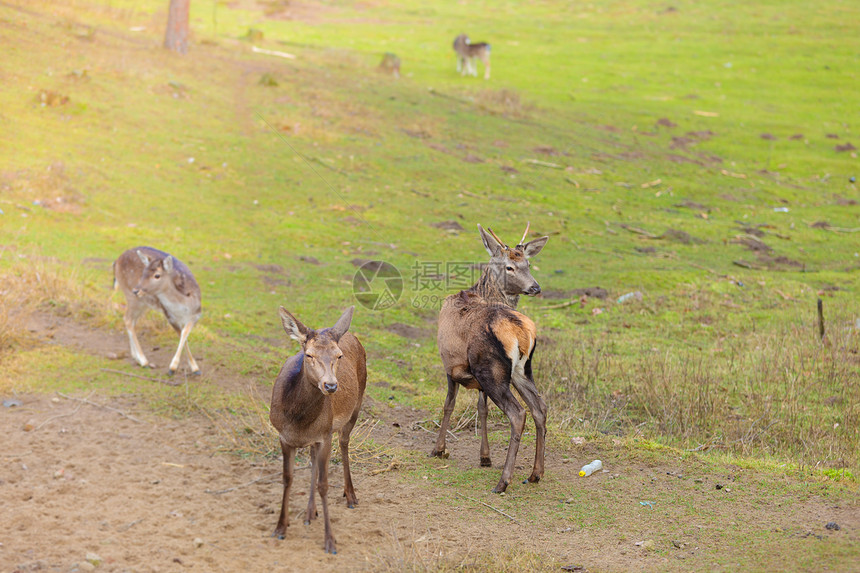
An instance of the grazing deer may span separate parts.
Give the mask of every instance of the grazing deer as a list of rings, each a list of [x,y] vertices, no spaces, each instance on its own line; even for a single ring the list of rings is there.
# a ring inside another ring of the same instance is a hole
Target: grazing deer
[[[491,48],[490,44],[484,42],[472,44],[470,40],[466,34],[461,34],[454,39],[453,47],[457,54],[457,71],[464,75],[471,75],[477,77],[477,68],[476,59],[480,59],[484,65],[485,71],[484,79],[490,79],[490,56]]]
[[[448,387],[439,434],[430,456],[446,457],[446,438],[459,387],[479,390],[478,409],[482,431],[480,465],[486,467],[491,466],[487,429],[487,396],[510,418],[511,437],[501,478],[492,492],[503,493],[511,480],[518,448],[525,423],[525,411],[511,392],[511,384],[523,399],[532,415],[536,428],[536,447],[534,468],[527,482],[537,482],[543,476],[547,407],[536,388],[532,373],[532,357],[535,349],[536,331],[533,321],[515,310],[521,294],[532,296],[540,293],[540,287],[530,273],[528,259],[538,254],[549,239],[545,236],[523,244],[528,233],[528,225],[522,239],[514,248],[507,247],[489,228],[488,233],[478,224],[483,243],[491,258],[476,284],[469,289],[447,297],[440,312],[437,336],[437,342],[448,380]]]
[[[144,246],[125,251],[113,264],[114,276],[114,288],[122,290],[127,301],[127,309],[123,318],[127,329],[132,357],[143,367],[150,366],[138,340],[135,330],[136,322],[148,307],[162,311],[170,324],[180,336],[179,346],[169,366],[168,374],[173,376],[178,368],[184,346],[192,375],[200,375],[200,370],[187,344],[189,334],[202,315],[200,288],[189,268],[170,254]]]
[[[286,361],[274,384],[270,414],[270,421],[279,434],[283,457],[283,495],[281,512],[273,536],[283,540],[289,523],[288,505],[293,472],[293,459],[297,448],[310,446],[311,468],[311,486],[305,522],[306,526],[317,516],[314,487],[316,485],[323,507],[326,552],[336,554],[336,542],[332,533],[327,504],[328,468],[333,430],[338,432],[344,475],[344,494],[349,508],[354,508],[357,501],[351,478],[348,449],[351,432],[359,415],[366,384],[366,357],[364,348],[355,336],[348,332],[355,306],[347,309],[332,328],[311,330],[281,306],[279,312],[284,329],[290,337],[300,342],[302,349]]]

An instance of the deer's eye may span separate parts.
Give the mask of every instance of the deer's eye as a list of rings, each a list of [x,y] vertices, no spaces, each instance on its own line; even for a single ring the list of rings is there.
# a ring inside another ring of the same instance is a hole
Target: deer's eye
[[[506,270],[511,272],[515,270],[514,269],[512,266],[506,266]]]
[[[158,273],[157,272],[154,276],[154,280],[155,278],[156,280],[161,278],[161,275]]]

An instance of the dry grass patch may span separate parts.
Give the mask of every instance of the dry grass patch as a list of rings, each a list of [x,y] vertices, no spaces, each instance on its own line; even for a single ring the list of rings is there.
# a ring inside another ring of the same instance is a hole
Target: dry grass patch
[[[484,110],[492,114],[498,114],[510,117],[519,118],[523,118],[527,117],[535,110],[534,105],[524,102],[518,92],[505,88],[497,90],[482,90],[475,99],[479,108]]]
[[[773,330],[749,332],[721,341],[713,352],[684,349],[655,350],[649,347],[633,357],[613,355],[606,340],[578,341],[555,345],[536,357],[536,368],[555,419],[565,426],[612,434],[639,432],[687,449],[700,451],[715,449],[742,455],[768,455],[791,458],[801,467],[857,467],[860,456],[860,357],[854,328],[834,328],[826,344],[814,339],[808,326],[792,325]],[[833,327],[847,322],[836,320]]]

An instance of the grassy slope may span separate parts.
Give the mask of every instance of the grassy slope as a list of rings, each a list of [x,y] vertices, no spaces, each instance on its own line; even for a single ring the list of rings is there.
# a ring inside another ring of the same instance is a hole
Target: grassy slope
[[[856,247],[850,235],[808,227],[817,220],[844,229],[857,227],[855,156],[833,147],[855,139],[849,122],[859,47],[850,25],[860,15],[851,2],[833,2],[824,9],[807,2],[693,3],[616,2],[593,5],[495,3],[318,5],[298,20],[266,18],[255,4],[193,2],[194,45],[188,58],[177,58],[158,49],[165,2],[72,2],[0,6],[0,37],[6,52],[0,91],[0,246],[0,272],[10,283],[28,281],[27,259],[60,278],[52,291],[41,283],[40,296],[118,328],[119,316],[107,310],[109,263],[126,247],[143,242],[170,249],[190,264],[204,288],[206,319],[195,333],[195,351],[270,381],[286,346],[274,309],[284,303],[311,326],[333,321],[352,299],[354,258],[383,258],[401,269],[407,285],[399,306],[384,312],[358,312],[354,324],[372,355],[371,378],[394,386],[373,394],[436,411],[444,384],[431,338],[408,342],[385,329],[398,321],[430,330],[435,306],[420,297],[446,294],[411,289],[412,264],[484,259],[473,225],[481,221],[513,241],[529,219],[536,233],[554,233],[534,272],[547,292],[601,285],[614,297],[634,289],[645,292],[645,302],[627,307],[602,301],[543,311],[546,301],[523,300],[523,307],[557,343],[547,347],[537,368],[556,415],[558,448],[567,432],[625,431],[644,420],[652,437],[683,445],[754,430],[763,411],[782,423],[749,446],[755,456],[797,459],[803,467],[832,457],[798,443],[836,444],[836,454],[856,469],[857,451],[845,429],[856,419],[857,383],[852,354],[807,352],[817,291],[830,285],[825,302],[835,332],[857,315]],[[57,388],[71,382],[36,363],[46,357],[80,375],[70,383],[129,391],[93,374],[99,360],[37,347],[5,358],[7,385]],[[493,78],[489,83],[455,76],[451,39],[466,28],[473,39],[493,42]],[[760,227],[772,253],[799,263],[762,261],[737,242],[744,224]],[[297,54],[296,61],[253,55],[241,38],[251,26],[265,32],[264,47]],[[403,79],[396,82],[374,71],[383,51],[395,51],[403,61]],[[628,232],[622,223],[658,235],[680,229],[706,242],[685,244]],[[36,104],[41,88],[69,95],[69,104],[51,108]],[[451,234],[428,224],[457,219],[466,231]],[[635,396],[627,407],[607,399],[612,390]],[[534,158],[568,167],[559,171],[524,162]],[[277,78],[277,88],[258,85],[264,72]],[[784,383],[783,372],[801,372],[801,383]],[[659,364],[670,376],[649,375],[647,364]],[[298,256],[317,257],[320,267],[299,261]],[[857,348],[849,333],[837,346]],[[272,274],[266,265],[280,265],[287,273]],[[668,402],[669,414],[648,409]],[[821,405],[834,394],[836,407]],[[758,269],[735,266],[742,259]]]

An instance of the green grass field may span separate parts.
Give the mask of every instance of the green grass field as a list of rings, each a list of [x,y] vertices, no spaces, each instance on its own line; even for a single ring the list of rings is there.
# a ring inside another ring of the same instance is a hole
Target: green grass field
[[[31,392],[93,388],[106,395],[132,393],[159,411],[183,416],[185,397],[99,372],[114,362],[35,342],[25,327],[28,312],[45,310],[100,329],[121,330],[120,296],[111,293],[110,263],[126,248],[145,243],[171,252],[191,266],[203,290],[205,316],[190,338],[203,367],[217,364],[270,385],[291,346],[276,315],[283,304],[309,325],[328,326],[352,303],[355,260],[384,260],[401,271],[404,287],[397,305],[379,312],[359,306],[352,326],[368,350],[369,395],[439,416],[446,386],[435,344],[435,318],[441,298],[468,284],[472,265],[487,260],[475,226],[480,222],[513,243],[530,220],[532,236],[551,236],[532,268],[545,297],[521,300],[520,309],[536,321],[540,335],[534,373],[550,407],[550,448],[565,452],[572,436],[623,441],[624,456],[637,460],[700,457],[709,468],[735,463],[796,484],[813,482],[856,508],[860,449],[860,388],[857,325],[860,269],[857,104],[860,6],[853,2],[618,1],[587,4],[556,2],[382,2],[192,1],[192,46],[185,58],[160,49],[168,0],[42,0],[0,4],[0,297],[0,391]],[[492,79],[458,76],[451,42],[461,31],[492,43]],[[262,411],[267,406],[215,388],[193,389],[197,404]],[[815,554],[836,571],[860,559],[857,548]],[[385,52],[395,52],[403,64],[399,81],[376,69]],[[163,346],[175,345],[175,337],[154,315],[147,327]],[[822,298],[828,336],[819,341],[816,307]],[[295,60],[251,52],[251,45],[295,55]],[[474,407],[474,396],[461,392],[458,413]],[[606,298],[580,297],[591,286],[606,289]],[[637,290],[643,299],[620,304],[617,297]],[[251,29],[263,32],[262,42],[247,41]],[[412,339],[401,335],[405,324],[418,330]],[[507,441],[506,428],[492,438]]]

